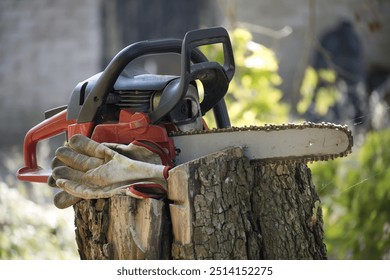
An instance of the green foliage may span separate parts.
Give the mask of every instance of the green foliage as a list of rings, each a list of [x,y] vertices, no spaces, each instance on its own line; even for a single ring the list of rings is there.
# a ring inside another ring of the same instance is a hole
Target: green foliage
[[[235,75],[229,86],[228,92],[225,98],[227,105],[231,121],[233,126],[256,125],[267,123],[280,123],[288,120],[288,113],[289,109],[287,105],[281,102],[282,92],[276,87],[282,83],[280,76],[277,74],[278,66],[276,58],[273,52],[269,49],[259,44],[253,42],[251,33],[243,29],[236,29],[229,34],[232,42],[236,68]],[[223,62],[223,54],[220,48],[216,44],[202,49],[206,53],[209,60],[213,60]],[[212,124],[212,119],[206,115],[207,122]]]
[[[355,149],[354,153],[347,158],[323,163],[316,163],[311,167],[316,186],[322,201],[325,226],[325,239],[330,257],[341,259],[347,258],[360,259],[377,259],[390,258],[390,174],[387,170],[390,163],[390,154],[387,147],[390,140],[390,130],[380,132],[373,132],[368,135],[363,146]],[[337,88],[336,81],[336,72],[329,70],[323,70],[315,71],[312,67],[307,67],[301,88],[301,99],[297,106],[297,111],[302,114],[308,110],[313,110],[317,116],[325,116],[330,108],[335,105],[341,95]]]
[[[4,182],[0,182],[0,259],[21,259],[25,260],[34,259],[78,259],[74,233],[71,229],[71,225],[73,222],[73,212],[61,212],[52,205],[41,206],[27,199],[15,188],[9,188]],[[35,189],[43,186],[34,186]]]
[[[348,258],[357,259],[376,259],[389,258],[390,250],[390,173],[388,169],[390,165],[390,149],[388,145],[390,141],[390,129],[379,132],[373,132],[367,135],[364,145],[347,158],[324,163],[315,163],[311,167],[315,183],[319,190],[324,212],[325,232],[326,243],[331,257],[342,259]]]
[[[23,158],[20,149],[13,149],[1,150],[0,153],[2,160],[0,167],[0,174],[4,174],[3,178],[0,176],[0,259],[28,260],[33,259],[42,259],[46,260],[51,259],[57,260],[62,259],[79,259],[76,244],[74,230],[74,213],[72,208],[64,210],[56,209],[52,202],[53,196],[53,189],[44,184],[30,184],[21,182],[16,179],[14,175],[17,169],[23,165]],[[50,149],[47,142],[38,144],[38,157],[41,161],[45,158],[49,159]]]
[[[301,99],[297,105],[297,111],[302,114],[308,109],[312,102],[314,102],[314,111],[318,116],[322,116],[326,115],[330,107],[336,104],[340,95],[335,83],[336,83],[336,75],[335,71],[331,70],[322,69],[317,71],[313,68],[309,66],[306,69],[303,81],[300,89],[301,95]],[[314,101],[314,94],[317,90],[317,95]]]

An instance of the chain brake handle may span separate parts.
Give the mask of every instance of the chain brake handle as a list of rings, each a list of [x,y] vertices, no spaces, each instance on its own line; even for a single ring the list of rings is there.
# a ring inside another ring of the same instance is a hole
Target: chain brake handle
[[[200,104],[202,116],[212,108],[216,108],[222,112],[214,112],[216,117],[223,114],[224,123],[218,126],[230,126],[230,123],[223,98],[227,91],[229,83],[233,77],[235,69],[233,51],[228,33],[223,27],[216,27],[214,28],[204,29],[191,31],[186,34],[183,41],[181,51],[181,72],[180,79],[171,81],[166,87],[162,94],[160,103],[155,111],[150,114],[151,123],[156,123],[171,111],[185,97],[190,81],[199,80],[203,83],[205,97]],[[191,64],[191,59],[194,53],[199,51],[198,47],[208,45],[218,44],[222,42],[224,55],[224,62],[223,66],[216,62],[211,62],[206,60]]]

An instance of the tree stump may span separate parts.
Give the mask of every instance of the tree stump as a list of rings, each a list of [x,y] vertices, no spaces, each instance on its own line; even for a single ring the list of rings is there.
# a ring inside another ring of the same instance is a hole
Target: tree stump
[[[326,250],[323,240],[323,232],[322,215],[318,197],[313,184],[310,171],[306,165],[298,163],[273,164],[265,162],[253,164],[245,157],[242,148],[231,148],[178,166],[170,171],[168,182],[168,199],[164,201],[150,199],[138,200],[125,196],[116,196],[110,199],[82,201],[75,205],[76,238],[81,258],[86,259],[315,259],[326,259]]]

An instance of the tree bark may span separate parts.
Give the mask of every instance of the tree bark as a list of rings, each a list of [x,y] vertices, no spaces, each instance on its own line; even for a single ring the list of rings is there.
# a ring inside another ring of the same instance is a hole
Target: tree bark
[[[246,158],[240,148],[229,149],[177,166],[170,171],[168,182],[168,201],[159,201],[151,199],[139,200],[124,196],[118,196],[108,199],[82,201],[75,205],[76,238],[81,259],[326,259],[326,250],[323,240],[323,232],[322,215],[318,197],[313,184],[310,171],[306,165],[294,162],[275,164],[265,162],[253,164]]]

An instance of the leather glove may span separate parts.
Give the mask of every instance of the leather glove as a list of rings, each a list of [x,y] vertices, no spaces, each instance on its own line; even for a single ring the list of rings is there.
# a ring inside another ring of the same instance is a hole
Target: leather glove
[[[53,200],[54,204],[57,208],[64,209],[69,207],[73,205],[82,199],[82,198],[71,195],[66,192],[62,190],[60,192],[56,193]],[[55,157],[52,162],[51,167],[53,171],[56,168],[61,166],[65,166],[65,164],[60,161],[57,157]],[[48,179],[48,185],[54,188],[59,188],[56,184],[56,180],[52,177],[54,176],[50,176]],[[68,143],[67,142],[64,146],[68,147]]]
[[[150,145],[146,143],[134,142],[128,145],[112,144],[104,144],[98,143],[82,135],[74,135],[65,146],[61,147],[56,151],[56,155],[52,164],[53,171],[51,176],[48,181],[50,186],[57,186],[65,191],[57,194],[54,199],[55,205],[59,208],[65,208],[72,205],[81,199],[89,199],[106,198],[118,194],[124,194],[139,198],[143,198],[147,197],[158,198],[164,197],[166,193],[166,179],[168,175],[169,166],[161,165],[162,161],[160,157],[164,152],[158,150],[157,146]]]

